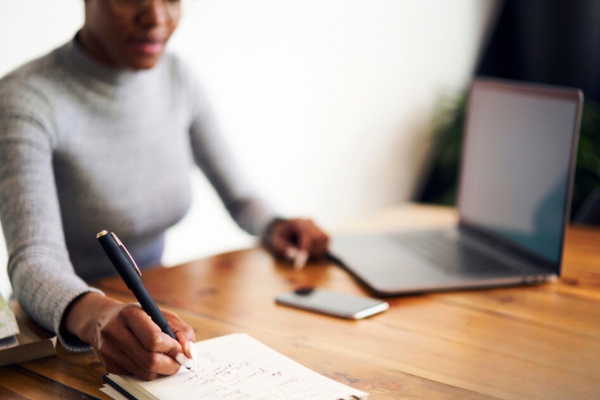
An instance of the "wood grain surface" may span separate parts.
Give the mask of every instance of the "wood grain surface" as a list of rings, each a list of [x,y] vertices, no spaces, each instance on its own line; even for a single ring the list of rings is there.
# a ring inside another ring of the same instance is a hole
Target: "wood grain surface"
[[[369,295],[367,291],[342,269],[327,262],[311,264],[303,271],[295,271],[259,248],[218,255],[172,268],[156,268],[144,271],[143,281],[161,307],[176,312],[195,329],[198,340],[235,332],[245,332],[285,355],[326,376],[370,393],[373,399],[599,399],[600,392],[600,229],[574,226],[568,230],[562,277],[555,282],[533,286],[439,293],[389,298],[389,311],[364,320],[350,321],[276,305],[274,295],[306,285],[316,286],[350,294]],[[58,346],[57,356],[0,369],[0,398],[30,399],[47,398],[107,398],[99,389],[104,371],[93,353],[70,353]],[[342,226],[336,232],[366,232],[378,229],[402,229],[417,226],[444,226],[456,222],[456,215],[452,209],[406,205]],[[132,301],[133,297],[119,278],[109,278],[96,283],[106,294],[124,301]],[[48,393],[49,397],[39,397],[39,393]]]

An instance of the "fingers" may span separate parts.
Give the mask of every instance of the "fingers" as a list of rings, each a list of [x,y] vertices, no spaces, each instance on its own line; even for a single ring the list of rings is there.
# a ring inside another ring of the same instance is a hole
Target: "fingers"
[[[105,320],[100,330],[100,335],[96,350],[108,372],[133,374],[142,379],[147,380],[153,379],[160,375],[171,375],[177,372],[181,366],[174,358],[179,354],[183,353],[183,347],[178,341],[163,333],[160,329],[137,304],[126,304],[121,307]],[[169,322],[173,321],[185,343],[194,338],[192,328],[183,323],[175,314],[169,313]]]
[[[132,334],[122,334],[119,341],[107,339],[100,342],[97,352],[107,371],[112,373],[128,375],[132,374],[144,380],[152,380],[161,375],[171,375],[175,373],[180,369],[180,365],[167,355],[149,352],[142,348],[140,344]]]
[[[329,237],[310,220],[300,220],[298,234],[298,249],[308,251],[310,256],[314,258],[320,258],[326,254]]]
[[[195,341],[195,332],[192,327],[191,327],[183,321],[174,313],[167,311],[162,311],[176,336],[179,343],[186,357],[191,358],[197,364],[198,356],[196,350],[193,344]]]
[[[290,246],[285,249],[285,257],[291,261],[295,270],[301,270],[305,265],[309,257],[309,253],[305,250],[301,250],[294,246]]]
[[[296,268],[302,268],[309,258],[317,259],[323,257],[327,252],[329,237],[309,219],[290,219],[288,220],[279,220],[271,229],[268,243],[274,254],[284,257],[293,262]]]
[[[163,333],[161,330],[142,309],[137,308],[133,311],[131,316],[127,321],[128,327],[144,349],[150,352],[158,352],[173,356],[183,351],[182,350],[181,345],[175,340],[168,335]],[[133,315],[134,313],[140,315]]]

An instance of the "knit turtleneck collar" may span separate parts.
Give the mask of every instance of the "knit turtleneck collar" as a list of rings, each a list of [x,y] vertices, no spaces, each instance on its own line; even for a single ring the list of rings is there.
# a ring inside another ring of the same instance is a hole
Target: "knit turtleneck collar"
[[[109,66],[100,62],[92,57],[85,51],[76,35],[72,40],[64,45],[61,50],[62,56],[74,67],[80,72],[86,74],[92,78],[111,85],[121,86],[133,84],[152,72],[152,70],[136,70],[131,68],[115,67]]]

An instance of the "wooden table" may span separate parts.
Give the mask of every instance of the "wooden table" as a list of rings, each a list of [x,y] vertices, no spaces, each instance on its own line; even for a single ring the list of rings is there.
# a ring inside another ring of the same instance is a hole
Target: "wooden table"
[[[235,332],[246,332],[264,343],[321,374],[370,393],[370,399],[442,399],[446,398],[465,399],[600,399],[600,228],[570,227],[564,257],[563,277],[556,282],[536,286],[438,293],[389,299],[391,308],[384,313],[362,321],[348,321],[275,305],[274,296],[302,285],[313,285],[347,293],[368,294],[348,274],[336,266],[325,263],[310,265],[303,271],[297,272],[276,261],[262,249],[243,250],[203,259],[174,268],[157,268],[145,272],[143,278],[148,289],[162,307],[176,312],[196,330],[198,340]],[[67,352],[59,346],[57,356],[0,369],[0,398],[108,398],[99,391],[104,371],[93,353],[77,354]],[[342,227],[339,232],[367,231],[375,229],[402,229],[414,226],[443,226],[456,222],[456,215],[451,209],[406,205]],[[96,285],[109,295],[128,302],[134,299],[119,279],[104,279]]]

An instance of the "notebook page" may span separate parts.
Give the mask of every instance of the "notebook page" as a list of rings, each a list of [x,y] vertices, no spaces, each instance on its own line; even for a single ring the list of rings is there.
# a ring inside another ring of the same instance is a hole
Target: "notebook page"
[[[183,368],[175,375],[161,378],[148,382],[139,381],[139,385],[157,398],[166,400],[197,399],[231,400],[240,399],[305,399],[325,400],[366,398],[368,394],[339,383],[321,375],[284,356],[246,334],[241,333],[227,335],[195,343],[199,355],[198,366],[193,373]]]

